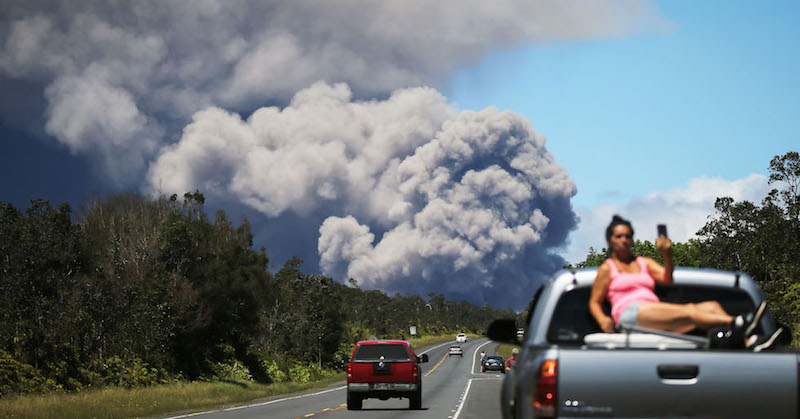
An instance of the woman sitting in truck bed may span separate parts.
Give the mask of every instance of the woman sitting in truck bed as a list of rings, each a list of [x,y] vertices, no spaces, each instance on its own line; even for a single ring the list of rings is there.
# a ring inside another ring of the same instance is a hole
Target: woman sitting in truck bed
[[[756,322],[747,323],[742,316],[733,317],[726,312],[717,301],[709,301],[693,304],[678,304],[661,302],[654,292],[655,282],[668,285],[673,283],[673,268],[670,239],[663,235],[657,237],[655,245],[664,257],[664,267],[649,257],[635,257],[631,252],[633,241],[633,229],[629,221],[615,215],[606,230],[606,239],[612,255],[600,266],[592,288],[589,304],[589,310],[604,332],[613,333],[616,324],[662,330],[678,333],[687,333],[697,328],[708,329],[713,327],[730,325],[743,339],[752,334]],[[607,297],[610,303],[613,319],[603,312],[602,305]]]

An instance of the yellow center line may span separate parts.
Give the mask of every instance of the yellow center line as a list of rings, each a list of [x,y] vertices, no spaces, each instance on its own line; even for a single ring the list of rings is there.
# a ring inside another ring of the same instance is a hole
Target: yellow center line
[[[326,408],[318,412],[308,414],[303,417],[310,417],[315,415],[316,414],[320,414],[326,412],[330,412],[339,410],[347,406],[345,405],[347,404],[342,404],[335,408]],[[300,419],[299,417],[295,419]]]
[[[446,358],[447,358],[448,354],[445,354],[441,360],[429,371],[423,376],[427,377],[430,374],[443,363]]]

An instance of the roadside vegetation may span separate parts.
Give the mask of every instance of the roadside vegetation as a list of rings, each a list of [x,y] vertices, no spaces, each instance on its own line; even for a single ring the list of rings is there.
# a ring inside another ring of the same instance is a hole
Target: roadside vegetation
[[[344,379],[344,373],[339,372],[329,378],[311,383],[282,383],[264,384],[249,380],[213,381],[209,382],[195,381],[136,388],[106,387],[102,389],[68,393],[64,392],[13,397],[9,399],[0,399],[0,417],[29,418],[83,418],[92,417],[115,418],[148,417],[171,413],[203,410],[225,405],[232,405],[272,396],[296,392],[324,386]]]
[[[498,346],[497,351],[497,355],[498,355],[502,356],[504,360],[508,359],[511,355],[513,349],[515,348],[519,349],[520,347],[518,345],[502,344]]]
[[[265,249],[253,249],[253,235],[246,219],[237,227],[219,210],[212,221],[204,212],[205,197],[198,191],[186,195],[154,198],[130,194],[119,194],[87,201],[76,216],[68,203],[55,207],[45,200],[36,200],[24,211],[0,202],[0,386],[0,401],[22,394],[69,393],[113,387],[132,389],[149,386],[217,380],[304,384],[325,378],[343,369],[342,357],[348,355],[356,341],[372,337],[408,339],[412,325],[420,338],[465,332],[479,335],[493,318],[517,316],[513,311],[449,300],[440,294],[390,296],[378,290],[364,290],[352,279],[346,285],[324,276],[303,273],[301,259],[293,258],[274,271]]]
[[[103,418],[121,418],[154,416],[192,412],[245,403],[266,398],[329,386],[345,379],[345,372],[335,369],[328,369],[319,376],[310,376],[308,382],[296,382],[290,381],[266,384],[244,377],[222,380],[217,379],[209,381],[181,381],[168,384],[130,388],[114,386],[107,386],[100,389],[88,389],[78,392],[53,392],[45,394],[29,394],[6,397],[0,400],[0,417],[31,418],[49,417],[68,418],[97,417],[100,411]],[[454,335],[444,335],[408,339],[417,348],[423,348],[452,340]]]

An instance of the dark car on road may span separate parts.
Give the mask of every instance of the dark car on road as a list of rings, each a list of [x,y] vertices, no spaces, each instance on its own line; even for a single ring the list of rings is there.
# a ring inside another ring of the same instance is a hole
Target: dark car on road
[[[482,363],[481,368],[481,372],[490,371],[500,371],[505,374],[505,362],[502,356],[496,355],[488,355]]]

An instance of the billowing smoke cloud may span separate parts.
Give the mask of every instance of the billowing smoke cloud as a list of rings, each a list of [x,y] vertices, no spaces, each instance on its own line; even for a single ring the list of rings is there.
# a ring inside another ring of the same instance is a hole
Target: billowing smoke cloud
[[[298,93],[286,108],[259,108],[245,122],[237,115],[213,107],[195,114],[179,142],[162,153],[149,172],[150,185],[170,194],[197,188],[221,195],[229,195],[274,218],[284,212],[311,213],[323,208],[328,215],[319,229],[318,248],[322,272],[339,279],[355,278],[364,287],[399,292],[419,292],[437,290],[475,301],[511,302],[506,289],[525,290],[514,305],[522,305],[539,279],[528,262],[516,260],[524,255],[532,261],[548,260],[557,266],[561,258],[547,254],[552,241],[559,245],[576,222],[569,201],[577,189],[567,173],[546,150],[544,138],[534,132],[528,120],[512,112],[492,110],[456,112],[437,91],[427,88],[400,89],[386,100],[353,101],[348,86],[319,83]],[[551,219],[569,220],[551,226]]]
[[[145,168],[161,144],[170,143],[171,132],[195,112],[212,105],[246,112],[265,103],[285,103],[298,91],[320,80],[347,83],[359,97],[383,96],[397,88],[440,84],[457,66],[476,61],[492,49],[551,40],[622,36],[658,23],[649,4],[634,0],[593,2],[549,1],[517,2],[390,0],[379,1],[349,0],[330,2],[238,0],[135,1],[109,2],[105,0],[6,0],[0,12],[0,76],[39,82],[44,86],[46,131],[75,152],[100,156],[112,178],[124,184]]]
[[[714,204],[717,197],[729,196],[738,201],[747,200],[759,204],[772,188],[763,174],[751,174],[749,176],[731,181],[719,178],[701,177],[690,180],[686,186],[665,191],[654,191],[641,198],[622,204],[606,204],[591,208],[578,208],[577,212],[581,220],[580,226],[570,237],[571,242],[563,254],[572,263],[583,261],[588,254],[590,245],[598,251],[606,246],[604,232],[614,213],[630,219],[634,227],[637,239],[654,241],[656,236],[656,224],[667,223],[669,234],[673,241],[684,242],[692,238],[696,238],[695,233],[704,226],[714,212]]]

